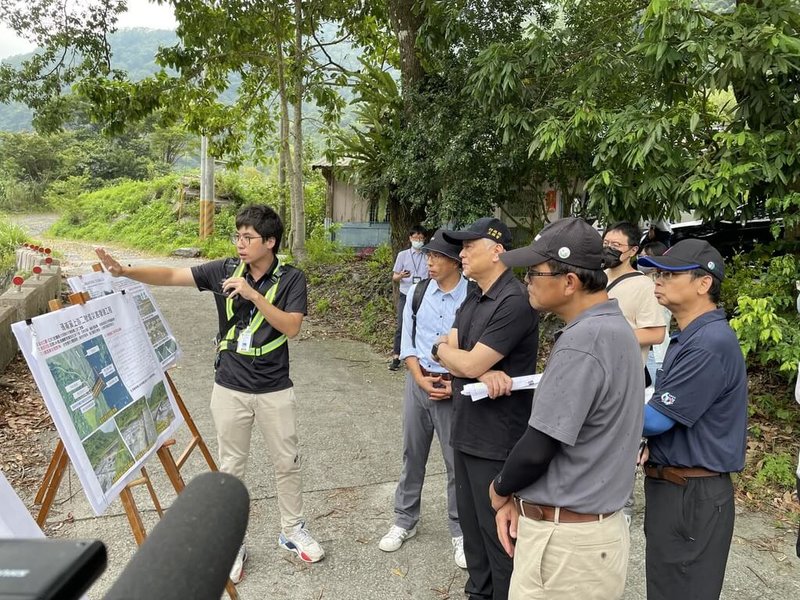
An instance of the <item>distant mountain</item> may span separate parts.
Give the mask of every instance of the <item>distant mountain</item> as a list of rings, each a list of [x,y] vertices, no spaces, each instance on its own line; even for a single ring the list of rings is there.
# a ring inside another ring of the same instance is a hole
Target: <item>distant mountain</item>
[[[132,80],[140,80],[160,70],[154,59],[159,46],[173,46],[178,40],[175,31],[152,29],[136,28],[120,30],[111,36],[112,58],[112,67],[127,72]],[[0,104],[0,131],[24,131],[32,129],[31,123],[32,113],[26,106],[18,103]],[[330,55],[338,62],[348,68],[358,68],[358,52],[345,42],[327,48]],[[28,53],[7,58],[2,61],[17,67],[34,53]],[[334,25],[323,27],[323,39],[333,39],[335,32]],[[238,77],[231,82],[231,89],[223,95],[232,99],[239,84]],[[314,117],[317,113],[316,107],[307,106],[306,114]],[[341,91],[348,100],[351,96],[348,88]],[[349,122],[351,117],[346,113],[342,121]]]

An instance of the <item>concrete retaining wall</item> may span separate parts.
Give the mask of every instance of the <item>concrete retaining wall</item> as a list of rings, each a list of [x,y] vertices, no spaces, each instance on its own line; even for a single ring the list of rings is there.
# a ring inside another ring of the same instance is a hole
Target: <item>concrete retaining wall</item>
[[[59,267],[51,267],[37,278],[35,275],[26,280],[20,288],[12,286],[0,296],[0,372],[15,358],[18,347],[14,336],[11,330],[12,323],[31,318],[48,312],[48,301],[59,297],[61,284],[61,272]]]

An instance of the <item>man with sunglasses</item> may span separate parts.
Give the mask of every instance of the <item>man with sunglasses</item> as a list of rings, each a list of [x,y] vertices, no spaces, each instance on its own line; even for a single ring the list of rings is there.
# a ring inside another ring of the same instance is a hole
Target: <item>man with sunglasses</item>
[[[316,562],[324,558],[324,552],[305,527],[303,514],[302,479],[296,424],[296,407],[292,381],[289,376],[289,353],[287,340],[298,335],[307,307],[306,276],[298,269],[281,263],[277,256],[284,226],[274,210],[265,205],[249,205],[241,209],[236,217],[236,232],[231,238],[239,257],[211,261],[195,267],[178,268],[122,265],[102,249],[97,249],[98,256],[109,273],[114,276],[124,276],[149,285],[190,286],[213,292],[219,320],[218,352],[215,364],[215,380],[211,400],[211,411],[217,432],[220,470],[243,479],[249,454],[252,427],[255,422],[261,430],[274,464],[278,503],[282,529],[278,539],[280,547],[295,553],[305,562]],[[233,567],[230,577],[235,584],[241,580],[247,553],[243,543]]]
[[[660,304],[671,310],[680,331],[672,336],[654,394],[645,408],[644,434],[648,439],[648,446],[641,459],[645,473],[645,500],[646,568],[648,600],[684,600],[688,598],[718,599],[722,588],[734,523],[734,496],[730,473],[741,471],[745,463],[747,428],[747,377],[744,360],[736,337],[726,320],[724,311],[717,308],[724,271],[723,258],[717,250],[704,240],[688,239],[676,244],[661,256],[640,257],[642,266],[655,268],[655,295]]]
[[[526,429],[488,489],[495,510],[497,533],[514,564],[509,597],[513,600],[593,598],[611,600],[623,597],[629,552],[629,529],[621,511],[632,487],[642,424],[644,375],[639,345],[616,300],[607,298],[602,242],[598,233],[582,219],[566,218],[547,225],[529,246],[501,255],[501,260],[510,267],[529,267],[526,278],[530,304],[538,310],[552,312],[566,323],[558,334],[535,394]]]

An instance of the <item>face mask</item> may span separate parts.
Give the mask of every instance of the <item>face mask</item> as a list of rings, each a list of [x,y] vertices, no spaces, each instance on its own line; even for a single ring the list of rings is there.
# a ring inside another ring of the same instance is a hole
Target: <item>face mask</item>
[[[424,242],[422,241],[412,241],[411,243],[411,247],[416,250],[420,250],[424,246]]]
[[[604,268],[609,269],[614,268],[622,264],[621,257],[621,251],[610,247],[604,247],[603,250]]]

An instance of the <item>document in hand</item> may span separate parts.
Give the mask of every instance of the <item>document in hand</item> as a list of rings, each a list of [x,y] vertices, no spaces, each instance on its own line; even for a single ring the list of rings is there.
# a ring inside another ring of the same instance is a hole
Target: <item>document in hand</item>
[[[537,386],[542,376],[541,374],[532,374],[512,378],[512,391],[527,389],[535,389]],[[469,384],[465,385],[462,391],[462,395],[470,395],[473,401],[477,401],[488,397],[488,390],[487,385],[480,383]]]

